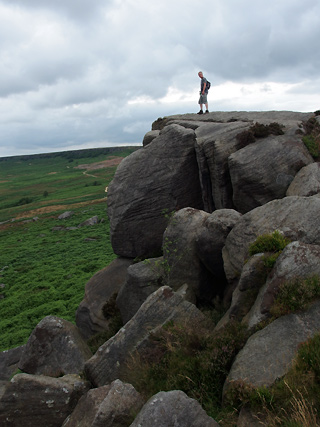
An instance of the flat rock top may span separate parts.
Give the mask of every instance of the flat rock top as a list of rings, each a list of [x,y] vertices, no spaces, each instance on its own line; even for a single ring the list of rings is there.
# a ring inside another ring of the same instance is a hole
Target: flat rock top
[[[314,112],[305,112],[307,113],[290,111],[229,111],[225,112],[219,111],[201,115],[195,114],[181,114],[163,117],[154,122],[152,126],[153,130],[160,129],[164,126],[174,121],[189,121],[202,123],[218,122],[225,123],[235,121],[254,122],[258,121],[262,123],[280,122],[281,123],[287,121],[305,121],[314,116]]]

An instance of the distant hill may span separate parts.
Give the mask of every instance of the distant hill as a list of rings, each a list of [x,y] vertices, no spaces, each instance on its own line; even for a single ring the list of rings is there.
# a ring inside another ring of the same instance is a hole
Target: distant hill
[[[46,153],[27,155],[10,156],[4,157],[0,157],[0,163],[6,161],[13,159],[19,160],[23,160],[28,161],[33,159],[54,158],[60,157],[74,160],[85,157],[97,157],[101,155],[110,155],[117,154],[124,151],[128,149],[133,150],[141,148],[141,146],[121,146],[117,147],[110,147],[87,149],[74,150],[59,152]]]

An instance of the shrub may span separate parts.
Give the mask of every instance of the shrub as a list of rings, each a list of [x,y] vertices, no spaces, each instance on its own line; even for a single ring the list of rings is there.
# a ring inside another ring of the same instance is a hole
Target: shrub
[[[307,121],[303,123],[304,136],[303,136],[302,140],[305,145],[312,156],[316,159],[319,157],[320,153],[320,124],[316,118],[312,117]]]
[[[314,159],[319,157],[319,145],[314,136],[311,135],[307,135],[302,138],[302,140],[303,142]]]
[[[33,202],[33,199],[28,197],[24,197],[22,198],[17,202],[16,206],[19,206],[31,203]]]
[[[239,144],[239,148],[243,148],[248,145],[255,142],[256,138],[265,138],[271,134],[276,135],[280,135],[284,134],[283,130],[283,126],[278,123],[274,122],[267,125],[265,125],[257,122],[249,128],[249,130],[240,133],[235,136]]]
[[[281,253],[284,248],[290,243],[289,239],[282,235],[280,231],[276,230],[271,233],[258,236],[256,240],[250,245],[248,251],[250,256],[260,253],[267,253],[262,257],[262,261],[264,266],[266,275],[271,271],[278,257]]]
[[[249,255],[251,256],[258,253],[271,252],[275,253],[283,250],[291,241],[283,235],[280,231],[276,230],[271,233],[258,236],[256,240],[249,246]]]
[[[270,311],[273,316],[278,317],[299,310],[306,308],[308,304],[320,296],[320,277],[317,275],[306,278],[297,278],[285,282],[280,285],[273,305]]]
[[[216,333],[212,333],[212,325],[189,325],[180,325],[171,322],[152,338],[152,345],[139,356],[135,355],[131,365],[128,370],[128,376],[126,380],[133,384],[139,391],[149,397],[160,391],[166,391],[176,389],[182,390],[190,397],[197,399],[203,406],[210,416],[214,416],[220,408],[223,385],[231,367],[234,358],[245,343],[248,337],[246,327],[236,322],[232,322]]]

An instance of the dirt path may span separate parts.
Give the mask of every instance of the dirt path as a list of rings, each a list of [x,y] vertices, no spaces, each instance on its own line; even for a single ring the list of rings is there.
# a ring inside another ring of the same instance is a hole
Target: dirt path
[[[91,171],[100,169],[112,166],[116,166],[120,164],[120,163],[123,159],[123,157],[114,157],[107,160],[90,164],[82,164],[75,167],[75,169],[86,169],[86,171]]]

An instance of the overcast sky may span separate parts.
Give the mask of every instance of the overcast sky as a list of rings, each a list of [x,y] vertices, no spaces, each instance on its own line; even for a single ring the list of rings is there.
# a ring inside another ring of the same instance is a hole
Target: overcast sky
[[[7,156],[109,146],[141,144],[145,133],[149,131],[153,120],[167,115],[199,111],[197,104],[200,80],[196,73],[201,69],[212,85],[208,98],[210,111],[272,110],[314,111],[320,108],[320,0],[159,0],[154,2],[149,0],[0,0],[0,157]]]

